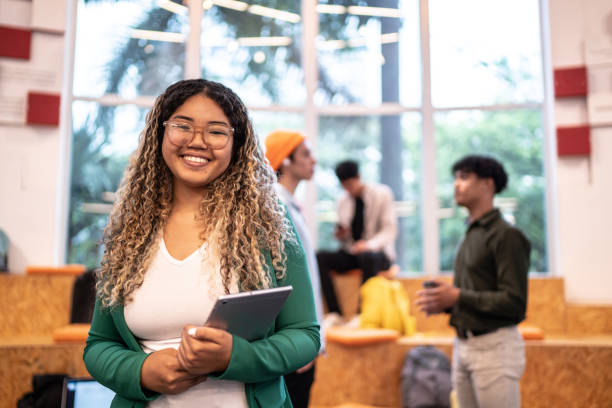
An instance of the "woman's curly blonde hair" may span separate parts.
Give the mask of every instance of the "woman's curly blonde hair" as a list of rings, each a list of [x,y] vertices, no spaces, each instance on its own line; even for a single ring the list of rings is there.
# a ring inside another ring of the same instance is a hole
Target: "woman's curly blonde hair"
[[[221,279],[227,294],[232,280],[239,281],[241,290],[250,290],[270,286],[270,277],[263,252],[269,251],[276,277],[283,278],[285,271],[285,239],[294,239],[285,212],[274,191],[275,175],[263,156],[245,106],[237,95],[228,88],[218,83],[201,79],[193,79],[176,82],[156,99],[154,106],[147,115],[145,127],[141,134],[139,144],[126,170],[104,233],[104,254],[98,274],[97,295],[103,306],[108,307],[129,302],[130,294],[142,284],[147,269],[158,247],[158,243],[172,206],[173,177],[162,156],[161,149],[164,132],[163,123],[191,96],[201,94],[211,99],[219,105],[234,128],[232,156],[229,166],[222,175],[210,183],[200,205],[200,216],[207,221],[201,237],[214,237],[219,254]]]

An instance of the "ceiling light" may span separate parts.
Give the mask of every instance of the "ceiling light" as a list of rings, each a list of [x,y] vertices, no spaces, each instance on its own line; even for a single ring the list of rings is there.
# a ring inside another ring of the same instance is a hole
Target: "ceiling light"
[[[399,33],[395,32],[394,33],[390,33],[382,34],[380,37],[381,43],[384,44],[394,43],[399,41]]]
[[[235,10],[240,11],[245,11],[250,6],[246,3],[241,1],[231,0],[212,0],[213,3],[217,6],[218,6]]]
[[[372,7],[358,6],[349,6],[347,9],[350,14],[369,16],[386,17],[392,17],[397,18],[401,17],[400,11],[395,8]]]
[[[248,12],[254,14],[294,23],[298,23],[301,19],[299,14],[283,11],[272,8],[265,7],[257,5],[252,5],[248,7]]]
[[[149,40],[156,41],[171,42],[180,43],[185,42],[185,35],[181,33],[165,32],[148,30],[132,29],[131,36],[133,38]]]
[[[366,46],[367,42],[367,40],[363,38],[353,38],[355,39],[350,39],[348,42],[348,46],[354,48],[359,47]]]
[[[186,15],[188,14],[188,8],[180,4],[173,2],[169,0],[158,0],[157,2],[157,6],[168,11],[175,13],[175,14]]]
[[[211,0],[204,0],[202,4],[202,6],[204,10],[208,10],[211,9],[214,4],[215,3]]]
[[[253,61],[258,64],[260,64],[264,62],[266,58],[266,56],[264,52],[262,51],[258,51],[254,53],[253,57]]]
[[[329,40],[327,41],[321,41],[317,42],[317,47],[319,50],[326,51],[332,51],[342,49],[346,47],[346,42],[343,40]]]
[[[317,13],[338,14],[345,14],[346,12],[346,7],[341,5],[319,4],[317,4],[316,9]]]
[[[242,46],[286,46],[290,45],[292,41],[290,37],[241,37],[237,39],[239,45]]]

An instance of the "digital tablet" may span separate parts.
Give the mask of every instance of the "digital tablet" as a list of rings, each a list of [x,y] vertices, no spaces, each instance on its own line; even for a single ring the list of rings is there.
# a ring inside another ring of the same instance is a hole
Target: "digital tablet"
[[[263,338],[275,319],[292,290],[292,285],[252,291],[220,296],[217,300],[204,326],[219,328],[250,341]]]

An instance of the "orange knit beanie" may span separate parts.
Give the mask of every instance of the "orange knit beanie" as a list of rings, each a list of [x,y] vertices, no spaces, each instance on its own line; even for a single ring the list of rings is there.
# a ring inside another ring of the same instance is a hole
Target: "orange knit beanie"
[[[290,130],[275,130],[266,137],[265,143],[266,151],[266,156],[274,170],[277,171],[284,159],[288,158],[293,151],[305,140],[305,136],[301,132]]]

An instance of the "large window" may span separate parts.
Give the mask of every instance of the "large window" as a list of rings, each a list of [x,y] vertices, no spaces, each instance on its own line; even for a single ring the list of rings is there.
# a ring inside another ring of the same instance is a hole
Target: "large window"
[[[332,230],[336,218],[334,202],[341,189],[332,170],[338,161],[350,158],[360,161],[363,179],[389,185],[394,192],[400,228],[397,250],[403,274],[437,273],[452,270],[453,255],[465,229],[466,212],[453,203],[452,163],[467,153],[480,153],[494,156],[504,163],[510,176],[509,188],[495,199],[505,218],[523,230],[533,244],[531,271],[548,272],[545,162],[544,92],[539,7],[538,0],[463,0],[323,0],[317,1],[249,0],[78,0],[72,115],[72,164],[67,252],[68,261],[97,266],[101,253],[99,241],[113,197],[129,155],[136,145],[145,115],[157,95],[171,83],[182,78],[198,76],[222,82],[236,91],[248,106],[260,139],[277,127],[303,129],[312,141],[318,161],[315,179],[308,188],[300,188],[320,248],[335,248]]]

